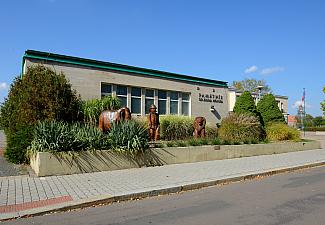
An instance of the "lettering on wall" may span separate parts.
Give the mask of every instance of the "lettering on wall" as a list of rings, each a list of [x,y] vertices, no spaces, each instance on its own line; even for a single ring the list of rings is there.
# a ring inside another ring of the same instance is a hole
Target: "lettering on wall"
[[[199,93],[199,101],[203,102],[218,103],[223,103],[223,96],[219,94],[207,94]]]

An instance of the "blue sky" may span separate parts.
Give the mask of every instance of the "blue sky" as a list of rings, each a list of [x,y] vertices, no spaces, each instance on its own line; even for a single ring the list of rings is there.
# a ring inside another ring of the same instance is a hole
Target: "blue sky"
[[[106,1],[64,0],[36,0],[22,1],[9,0],[0,2],[0,102],[7,94],[8,86],[16,75],[20,74],[22,55],[26,49],[32,49],[120,63],[226,81],[230,82],[247,78],[265,79],[276,94],[289,96],[289,113],[296,114],[294,106],[302,97],[302,89],[306,88],[307,113],[321,116],[320,103],[325,97],[322,91],[325,81],[325,1],[278,0],[266,1],[230,1],[203,1],[175,0],[171,1],[133,0]]]

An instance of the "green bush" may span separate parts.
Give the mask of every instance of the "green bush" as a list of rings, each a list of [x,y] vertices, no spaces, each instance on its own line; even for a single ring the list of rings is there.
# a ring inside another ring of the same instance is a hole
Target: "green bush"
[[[96,126],[98,125],[98,120],[101,113],[105,110],[116,110],[120,108],[121,107],[121,103],[119,99],[116,97],[108,96],[101,99],[95,99],[84,101],[82,105],[82,111],[85,123],[89,123]]]
[[[102,149],[110,149],[110,142],[107,135],[105,135],[96,127],[90,125],[84,124],[78,122],[71,124],[66,122],[58,121],[42,121],[44,122],[39,122],[35,125],[34,130],[33,139],[28,149],[29,153],[42,152],[53,152],[51,153],[59,152],[76,151]]]
[[[208,123],[206,126],[206,137],[209,139],[213,139],[218,137],[218,130],[217,126],[210,126]]]
[[[32,126],[25,126],[21,128],[16,132],[12,133],[10,133],[7,137],[7,147],[5,152],[5,156],[10,162],[18,164],[21,163],[28,163],[28,159],[26,156],[26,151],[32,140],[33,128]]]
[[[245,142],[254,140],[258,141],[262,139],[263,137],[263,131],[262,127],[260,123],[256,117],[245,114],[232,114],[222,120],[220,129],[219,130],[219,137],[223,140],[231,143],[236,142]]]
[[[129,121],[122,121],[117,123],[113,123],[111,127],[110,131],[108,135],[111,141],[112,149],[126,153],[132,154],[136,154],[144,151],[149,148],[149,136],[147,128],[143,126],[144,125],[134,120]]]
[[[193,135],[194,128],[193,127],[194,119],[190,117],[185,116],[181,116],[170,115],[166,116],[160,116],[160,131],[161,139],[164,140],[179,140],[191,138]]]
[[[75,121],[81,119],[81,102],[75,91],[71,89],[71,85],[62,73],[57,74],[52,70],[41,65],[28,67],[27,73],[22,78],[18,77],[16,78],[10,88],[8,96],[5,100],[1,107],[0,122],[6,134],[8,143],[13,143],[15,140],[10,140],[11,138],[15,139],[23,133],[25,139],[30,140],[32,137],[32,132],[19,131],[27,127],[33,127],[38,121],[47,120]],[[9,144],[6,150],[8,152],[6,156],[11,162],[21,163],[27,160],[17,155],[24,155],[26,148],[25,141],[20,141],[14,144]],[[15,149],[11,149],[13,145]],[[17,156],[19,158],[13,158]]]
[[[325,131],[325,126],[323,127],[305,127],[305,131],[314,131],[312,132],[321,131]]]
[[[258,112],[257,111],[253,97],[252,97],[250,92],[246,91],[236,99],[235,105],[233,111],[237,114],[247,114],[253,116],[254,116],[260,119],[260,116]]]
[[[292,140],[296,141],[300,140],[300,132],[296,129],[288,126],[288,125],[281,123],[273,123],[275,124],[270,124],[266,129],[267,139],[271,141],[275,141]]]
[[[285,119],[282,113],[279,108],[275,98],[272,94],[265,94],[262,99],[258,102],[257,107],[258,112],[260,113],[264,124],[266,125],[271,122],[280,122],[285,123]]]

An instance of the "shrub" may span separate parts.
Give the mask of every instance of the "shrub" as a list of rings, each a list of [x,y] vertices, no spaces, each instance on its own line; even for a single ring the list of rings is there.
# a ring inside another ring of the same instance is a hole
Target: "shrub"
[[[149,148],[149,140],[148,131],[146,127],[134,120],[129,121],[122,121],[117,123],[113,123],[108,135],[111,141],[112,149],[123,152],[131,154],[136,154],[144,151]]]
[[[84,118],[84,122],[97,126],[100,114],[105,110],[116,110],[120,108],[121,104],[120,100],[117,97],[107,96],[101,99],[94,99],[86,101],[83,102],[82,107],[82,111]]]
[[[18,164],[19,163],[28,163],[28,159],[26,156],[26,151],[32,140],[33,128],[32,126],[25,126],[21,128],[16,132],[14,133],[10,133],[7,137],[7,147],[5,152],[5,156],[10,162]]]
[[[220,139],[216,138],[214,139],[213,139],[211,143],[213,144],[211,145],[220,145],[221,143]]]
[[[250,92],[246,91],[236,99],[235,105],[233,111],[237,114],[246,114],[257,117],[258,118],[260,117],[259,113],[257,111],[253,97],[252,97]]]
[[[209,139],[214,139],[218,137],[218,130],[217,126],[210,126],[208,123],[206,126],[206,137]]]
[[[267,139],[271,141],[278,141],[289,140],[293,140],[295,141],[300,140],[300,133],[297,129],[290,127],[285,124],[281,123],[273,123],[275,124],[270,124],[266,129]]]
[[[219,135],[222,140],[229,142],[242,142],[254,140],[261,140],[263,137],[263,131],[262,127],[260,123],[256,117],[245,114],[232,114],[222,120],[220,129],[219,130]]]
[[[193,123],[194,122],[193,118],[185,116],[181,116],[170,115],[166,116],[161,116],[160,119],[160,131],[161,139],[164,140],[178,140],[190,138],[193,136],[193,130],[194,132]]]
[[[81,115],[80,110],[81,102],[75,91],[71,89],[71,85],[62,73],[57,74],[50,69],[40,65],[29,67],[27,72],[22,78],[18,77],[16,78],[10,88],[8,96],[2,105],[1,110],[0,122],[5,131],[9,143],[13,143],[15,141],[10,138],[15,138],[24,132],[24,137],[28,140],[32,138],[32,132],[21,131],[19,134],[15,134],[21,129],[34,126],[39,121],[46,120],[53,120],[72,121],[79,120]],[[6,150],[8,152],[7,157],[10,161],[20,163],[24,162],[26,159],[13,157],[24,154],[26,147],[23,141],[15,143],[14,145],[9,144]],[[18,154],[10,154],[15,151]],[[10,149],[13,145],[14,149]]]
[[[305,131],[314,131],[312,132],[319,131],[325,131],[325,126],[323,127],[305,127]]]
[[[272,94],[265,94],[262,99],[258,102],[257,107],[258,112],[260,113],[263,121],[266,125],[271,122],[285,122],[285,119],[282,113],[279,108],[275,98]]]
[[[28,149],[29,153],[36,152],[55,152],[78,151],[84,150],[107,149],[111,146],[107,136],[102,133],[98,128],[90,125],[84,124],[78,122],[71,124],[65,122],[59,121],[43,121],[36,124],[34,128],[34,137]]]

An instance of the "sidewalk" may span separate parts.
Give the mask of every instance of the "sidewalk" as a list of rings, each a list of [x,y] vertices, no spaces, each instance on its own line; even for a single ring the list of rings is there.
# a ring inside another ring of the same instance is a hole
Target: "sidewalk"
[[[41,214],[47,212],[80,207],[105,202],[110,202],[167,193],[173,193],[205,186],[214,185],[220,182],[225,182],[236,179],[242,179],[248,176],[288,170],[295,168],[311,165],[318,165],[325,164],[325,149],[305,151],[234,159],[170,165],[166,166],[93,173],[59,176],[45,177],[41,178],[25,176],[5,177],[0,178],[0,219],[5,219],[24,216]]]

